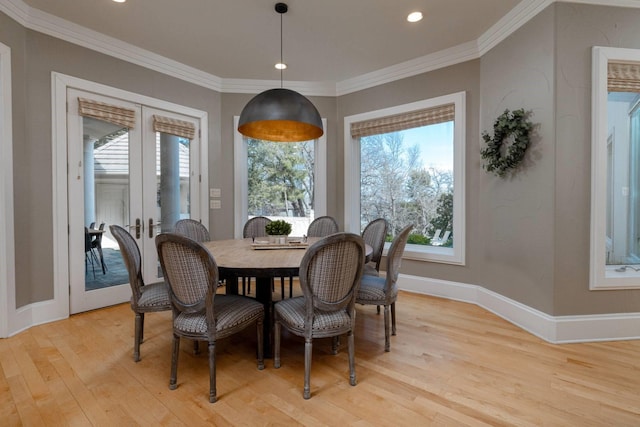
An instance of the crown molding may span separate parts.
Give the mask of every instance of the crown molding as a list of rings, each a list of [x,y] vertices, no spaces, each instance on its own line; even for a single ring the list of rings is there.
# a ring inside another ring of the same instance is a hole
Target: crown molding
[[[434,53],[338,82],[309,82],[297,81],[285,82],[284,86],[308,96],[340,96],[460,63],[479,58],[551,4],[564,2],[608,6],[640,8],[640,0],[522,0],[519,4],[477,39]],[[280,81],[268,80],[224,79],[86,28],[31,7],[21,0],[1,0],[0,10],[25,27],[45,34],[203,87],[223,93],[246,93],[255,94],[271,88],[280,86]]]
[[[529,0],[527,1],[522,1],[478,38],[479,55],[482,56],[525,24],[544,9],[555,2],[557,0]]]
[[[25,27],[32,30],[126,61],[212,90],[221,91],[222,87],[222,80],[218,77],[130,44],[41,11],[29,6],[21,0],[3,0],[0,4],[0,10]]]
[[[306,96],[336,96],[336,84],[332,82],[318,82],[290,81],[270,80],[236,79],[222,79],[222,93],[241,93],[256,94],[273,88],[282,87],[296,91]]]
[[[352,78],[336,83],[336,89],[337,95],[343,95],[420,74],[437,69],[478,58],[479,54],[478,48],[476,42],[472,41],[421,57]]]

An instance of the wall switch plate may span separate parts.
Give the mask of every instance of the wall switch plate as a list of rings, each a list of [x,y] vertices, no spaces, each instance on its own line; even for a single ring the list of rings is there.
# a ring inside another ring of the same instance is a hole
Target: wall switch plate
[[[219,200],[210,200],[210,208],[213,209],[221,209],[221,201]]]
[[[210,188],[210,197],[213,198],[217,198],[221,197],[221,189],[219,188]]]

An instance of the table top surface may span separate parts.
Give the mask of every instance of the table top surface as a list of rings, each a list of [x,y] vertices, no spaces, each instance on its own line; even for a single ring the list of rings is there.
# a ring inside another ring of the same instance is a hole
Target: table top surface
[[[262,268],[266,269],[279,268],[298,268],[306,251],[306,248],[277,249],[271,250],[257,250],[252,247],[252,239],[248,238],[246,239],[234,239],[203,242],[203,244],[211,252],[215,259],[218,266],[223,268],[246,269],[257,269]],[[308,238],[309,245],[311,245],[320,238]]]
[[[252,247],[252,238],[245,239],[236,239],[220,240],[205,242],[202,243],[213,255],[218,267],[233,269],[286,269],[299,268],[301,262],[307,248],[302,248],[298,247],[289,249],[257,250]],[[309,246],[321,239],[309,237],[308,242]],[[365,251],[368,254],[372,252],[371,246],[366,245]]]

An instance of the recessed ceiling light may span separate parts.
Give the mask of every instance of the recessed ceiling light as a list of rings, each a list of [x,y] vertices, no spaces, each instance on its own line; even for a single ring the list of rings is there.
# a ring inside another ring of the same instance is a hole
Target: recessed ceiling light
[[[282,70],[287,68],[287,65],[283,63],[277,63],[276,65],[275,63],[275,68],[279,70]]]
[[[123,3],[127,0],[112,0],[115,2],[119,3]]]
[[[423,14],[420,12],[411,12],[407,17],[407,21],[410,22],[417,22],[423,19]]]

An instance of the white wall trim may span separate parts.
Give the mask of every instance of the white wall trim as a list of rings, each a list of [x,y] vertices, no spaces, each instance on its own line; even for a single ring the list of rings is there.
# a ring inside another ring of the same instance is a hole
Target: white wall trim
[[[273,80],[224,79],[89,29],[29,6],[21,0],[3,0],[0,4],[0,11],[5,13],[25,27],[66,41],[197,85],[224,93],[257,93],[279,86],[280,82]],[[340,96],[460,63],[479,58],[535,16],[546,7],[556,2],[561,2],[639,8],[640,4],[637,0],[523,0],[477,39],[431,54],[338,82],[287,82],[287,87],[297,91],[307,96]]]
[[[4,236],[0,240],[0,338],[9,336],[11,329],[10,325],[15,317],[15,262],[14,229],[13,154],[11,76],[11,49],[0,42],[0,235]]]
[[[398,285],[401,290],[475,304],[489,311],[540,338],[553,344],[640,339],[640,313],[627,313],[595,315],[552,316],[489,290],[480,286],[402,274],[398,281]]]

